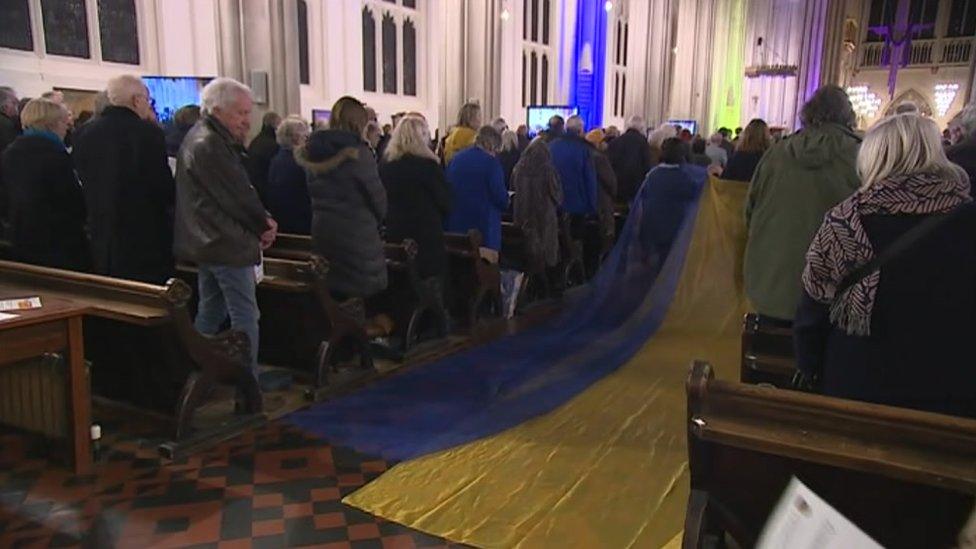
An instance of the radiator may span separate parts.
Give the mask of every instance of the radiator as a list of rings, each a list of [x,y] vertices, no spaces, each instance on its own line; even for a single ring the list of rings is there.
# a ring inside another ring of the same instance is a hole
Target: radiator
[[[68,419],[67,364],[61,356],[51,354],[41,358],[0,366],[0,423],[13,426],[25,430],[42,434],[51,438],[64,438],[69,436]]]

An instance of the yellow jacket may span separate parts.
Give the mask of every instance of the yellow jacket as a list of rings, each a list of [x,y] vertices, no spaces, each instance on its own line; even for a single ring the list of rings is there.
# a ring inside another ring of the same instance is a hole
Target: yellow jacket
[[[462,126],[456,126],[450,133],[445,141],[444,152],[444,158],[445,164],[448,164],[456,153],[463,149],[473,145],[475,141],[476,133],[474,129]]]

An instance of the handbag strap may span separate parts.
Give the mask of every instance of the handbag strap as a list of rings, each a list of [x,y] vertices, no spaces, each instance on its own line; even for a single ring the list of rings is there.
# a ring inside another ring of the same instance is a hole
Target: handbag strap
[[[875,255],[872,260],[849,273],[840,283],[834,295],[839,297],[848,289],[876,271],[889,262],[912,248],[941,225],[957,216],[963,211],[968,209],[969,204],[964,204],[947,213],[929,216],[904,233],[879,254]]]

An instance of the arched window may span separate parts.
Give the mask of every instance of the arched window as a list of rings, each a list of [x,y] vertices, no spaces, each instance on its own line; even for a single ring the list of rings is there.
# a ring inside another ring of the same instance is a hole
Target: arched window
[[[310,79],[309,48],[308,43],[308,8],[306,0],[297,0],[297,19],[299,50],[299,71],[301,84],[310,84]]]
[[[4,12],[0,20],[0,47],[28,51],[33,51],[34,45],[28,0],[9,0],[4,3]]]
[[[363,68],[364,86],[364,90],[369,91],[377,91],[376,78],[376,36],[375,21],[372,13],[368,7],[364,7],[362,11]]]
[[[0,0],[0,47],[34,52],[40,59],[49,56],[62,56],[90,60],[93,64],[116,63],[143,66],[140,38],[147,14],[142,13],[143,3],[135,0]],[[33,31],[38,23],[41,33],[37,36]]]
[[[628,6],[626,1],[615,2],[614,10],[611,16],[611,24],[612,40],[609,51],[613,52],[612,62],[610,66],[610,73],[614,77],[606,79],[608,84],[613,86],[612,94],[608,89],[606,94],[607,98],[612,98],[612,104],[605,104],[607,111],[614,117],[623,117],[626,97],[626,73],[628,61],[628,41],[629,35]]]
[[[404,85],[403,87],[404,95],[413,96],[417,96],[417,76],[416,72],[417,58],[416,30],[412,19],[405,19],[403,27],[404,72]]]
[[[98,0],[98,17],[102,59],[106,61],[136,65],[140,65],[140,53],[138,39],[138,28],[136,8],[134,0]]]
[[[554,75],[550,72],[554,69],[552,61],[554,53],[552,36],[553,4],[552,0],[523,0],[523,31],[522,102],[523,106],[550,103],[550,84]]]
[[[418,41],[418,36],[423,40],[423,11],[421,10],[422,0],[363,0],[364,4],[363,52],[364,62],[364,90],[371,92],[380,91],[385,94],[412,96],[418,96],[420,92],[418,83],[422,82],[423,64],[421,60],[422,45]],[[377,90],[376,66],[382,67],[382,90]],[[376,17],[380,17],[381,28],[378,38],[375,31]],[[370,21],[368,30],[365,15],[369,11]]]
[[[397,43],[396,36],[397,32],[396,25],[392,16],[388,13],[383,15],[382,28],[382,47],[383,53],[382,57],[383,77],[383,93],[397,94]]]
[[[91,58],[87,12],[87,6],[85,0],[42,0],[41,3],[46,51],[48,54],[84,58]]]

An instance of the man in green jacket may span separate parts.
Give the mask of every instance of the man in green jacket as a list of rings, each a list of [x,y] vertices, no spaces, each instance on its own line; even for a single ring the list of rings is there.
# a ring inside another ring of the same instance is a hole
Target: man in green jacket
[[[788,322],[792,321],[800,293],[800,281],[807,249],[826,212],[860,188],[860,180],[856,172],[856,159],[861,139],[852,129],[857,120],[846,92],[837,86],[825,86],[817,91],[801,110],[802,130],[775,145],[762,158],[751,181],[745,211],[748,239],[744,260],[745,290],[756,312],[765,317]]]

